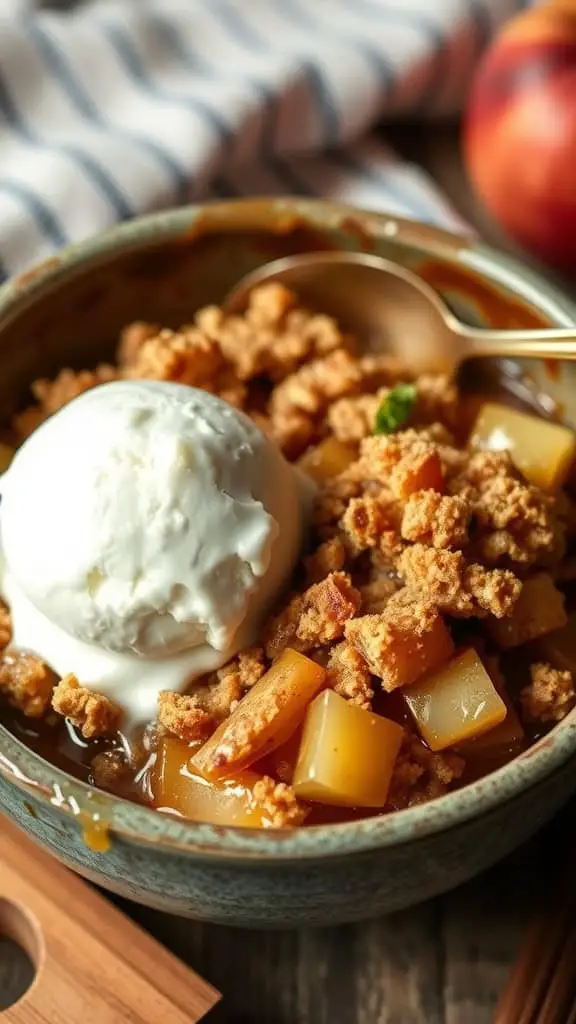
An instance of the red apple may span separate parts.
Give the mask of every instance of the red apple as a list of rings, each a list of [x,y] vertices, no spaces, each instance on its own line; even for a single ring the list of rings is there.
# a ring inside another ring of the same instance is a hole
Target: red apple
[[[485,205],[513,239],[545,261],[565,270],[576,270],[576,0],[553,0],[549,3],[527,11],[510,21],[484,56],[472,87],[465,123],[464,140],[466,162],[472,182]]]

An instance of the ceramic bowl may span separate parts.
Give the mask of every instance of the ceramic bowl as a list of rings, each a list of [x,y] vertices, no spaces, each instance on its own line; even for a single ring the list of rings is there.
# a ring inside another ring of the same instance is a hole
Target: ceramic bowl
[[[72,868],[110,891],[172,913],[223,923],[259,927],[338,923],[399,909],[457,885],[505,855],[546,821],[576,788],[576,720],[573,714],[530,750],[500,770],[436,801],[380,818],[290,831],[252,831],[177,820],[88,788],[39,758],[0,727],[0,807],[36,840]],[[372,251],[412,267],[438,289],[465,319],[501,327],[543,323],[566,325],[576,322],[576,307],[554,288],[519,264],[471,240],[416,223],[317,201],[287,199],[235,202],[158,214],[120,226],[61,254],[5,285],[0,292],[0,414],[7,415],[24,401],[30,380],[65,365],[88,366],[109,355],[120,326],[138,318],[178,327],[200,305],[219,301],[240,275],[266,260],[303,250],[335,248]],[[566,409],[566,418],[576,426],[576,391],[572,369],[535,363],[529,371]],[[511,365],[505,369],[520,382],[528,368]]]

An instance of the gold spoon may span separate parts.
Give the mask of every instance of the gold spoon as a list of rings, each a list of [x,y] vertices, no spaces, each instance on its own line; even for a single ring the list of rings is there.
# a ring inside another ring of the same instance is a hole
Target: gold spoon
[[[227,313],[241,313],[246,309],[249,293],[255,286],[277,280],[295,291],[303,304],[336,318],[343,329],[364,339],[371,350],[384,350],[399,357],[416,372],[438,370],[454,375],[465,360],[474,357],[497,357],[504,358],[537,357],[576,360],[576,327],[547,329],[496,330],[471,327],[461,322],[448,308],[437,293],[413,272],[386,259],[368,254],[341,252],[315,252],[282,258],[266,264],[245,276],[226,297],[224,308]]]

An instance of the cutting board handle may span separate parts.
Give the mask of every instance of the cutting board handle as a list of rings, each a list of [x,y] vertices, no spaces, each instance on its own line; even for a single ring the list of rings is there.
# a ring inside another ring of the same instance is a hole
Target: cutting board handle
[[[22,998],[0,1015],[1,1024],[77,1024],[82,1020],[106,1024],[197,1024],[220,999],[219,993],[169,952],[90,886],[38,848],[15,826],[4,819],[0,825],[0,933],[16,942],[29,956],[36,969],[34,981]]]

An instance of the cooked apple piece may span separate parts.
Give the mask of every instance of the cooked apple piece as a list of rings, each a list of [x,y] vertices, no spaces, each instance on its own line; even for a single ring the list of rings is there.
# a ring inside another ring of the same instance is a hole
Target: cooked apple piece
[[[4,443],[0,442],[0,473],[4,472],[8,469],[15,454],[15,449]]]
[[[501,648],[511,648],[521,645],[565,626],[568,621],[564,606],[564,595],[556,587],[550,575],[546,573],[538,573],[523,582],[522,590],[511,615],[502,619],[491,619],[487,621],[487,628],[491,636]]]
[[[204,777],[211,779],[234,775],[285,742],[303,720],[308,705],[322,686],[326,674],[323,668],[310,659],[288,647],[262,678],[252,687],[233,712],[218,728],[194,756],[192,762],[194,770]]]
[[[525,739],[525,732],[515,709],[505,693],[499,692],[506,707],[506,716],[502,722],[484,733],[459,745],[458,752],[467,758],[472,757],[476,754],[483,756],[513,748],[520,748]]]
[[[439,670],[427,675],[402,691],[413,717],[424,740],[433,751],[439,751],[479,736],[494,728],[505,720],[507,712],[506,705],[497,691],[475,649],[469,649],[453,658]]]
[[[565,626],[545,635],[538,643],[538,649],[539,657],[557,669],[571,672],[576,674],[576,613],[572,613],[568,618]]]
[[[240,772],[233,778],[216,782],[210,782],[194,773],[190,768],[191,748],[183,741],[170,737],[164,737],[161,742],[150,779],[153,800],[156,808],[172,810],[190,819],[216,824],[259,828],[264,826],[264,813],[262,807],[257,807],[252,797],[252,791],[256,783],[262,776],[250,771]]]
[[[383,807],[386,801],[394,765],[403,736],[403,728],[396,723],[381,716],[352,705],[333,691],[326,691],[314,699],[307,713],[293,784],[296,794],[303,799],[324,804],[363,807]]]
[[[305,472],[317,482],[321,483],[342,473],[357,457],[357,449],[354,445],[341,442],[336,437],[332,436],[327,438],[314,447],[308,450],[300,459],[298,465]]]
[[[515,465],[529,481],[547,491],[554,491],[564,484],[576,455],[576,434],[569,428],[497,403],[486,403],[481,408],[472,431],[471,440],[474,445],[489,450],[509,450]]]

